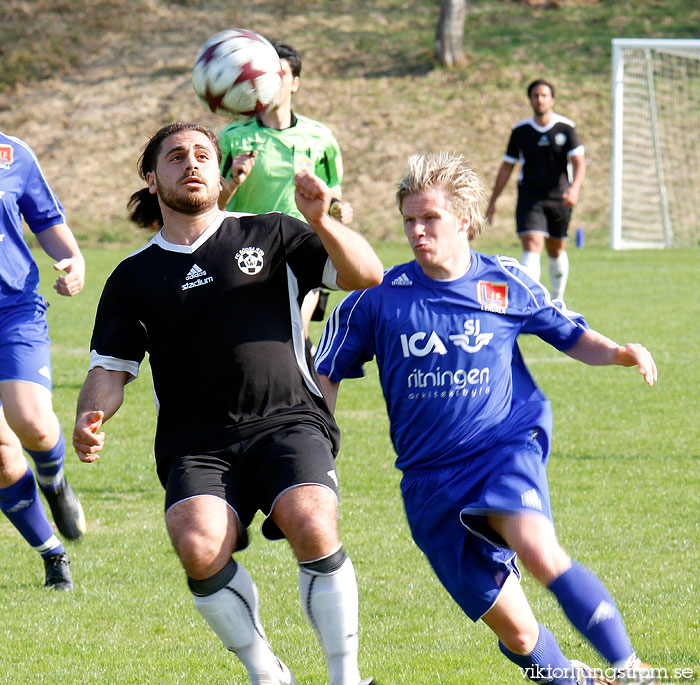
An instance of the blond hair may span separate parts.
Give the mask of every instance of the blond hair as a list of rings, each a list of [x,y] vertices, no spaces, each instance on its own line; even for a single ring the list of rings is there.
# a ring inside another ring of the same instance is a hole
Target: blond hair
[[[404,201],[410,195],[423,194],[434,188],[442,189],[449,210],[459,219],[467,219],[469,223],[468,236],[469,240],[483,232],[485,223],[484,208],[486,197],[484,187],[478,175],[460,153],[442,151],[435,153],[419,153],[411,155],[408,159],[406,174],[397,186],[396,199],[398,208],[401,213]]]

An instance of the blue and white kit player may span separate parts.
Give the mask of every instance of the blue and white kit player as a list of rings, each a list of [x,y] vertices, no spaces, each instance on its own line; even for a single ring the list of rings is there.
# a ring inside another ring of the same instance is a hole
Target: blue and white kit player
[[[84,260],[74,237],[66,222],[63,208],[49,185],[31,148],[20,139],[0,132],[0,508],[23,537],[43,557],[45,568],[45,586],[50,589],[67,590],[73,587],[69,558],[62,543],[54,533],[38,493],[37,483],[47,499],[58,531],[71,541],[82,536],[85,530],[85,520],[79,500],[66,480],[64,472],[65,444],[59,421],[53,410],[50,346],[46,316],[47,302],[38,292],[39,278],[38,269],[23,236],[23,218],[45,252],[55,260],[54,268],[60,273],[53,288],[60,296],[76,295],[83,288],[85,268]],[[32,457],[37,477],[23,455],[22,448]]]
[[[401,491],[412,536],[451,596],[474,622],[481,619],[498,635],[500,650],[533,681],[558,685],[618,682],[651,684],[655,679],[637,658],[613,598],[592,571],[572,560],[559,545],[554,530],[546,472],[552,429],[551,405],[526,368],[517,344],[518,334],[534,334],[564,353],[585,363],[636,366],[650,386],[656,380],[656,367],[648,351],[638,344],[620,346],[589,328],[582,316],[555,305],[543,285],[529,277],[517,260],[507,257],[488,257],[470,249],[469,241],[483,228],[483,191],[477,176],[459,154],[413,155],[396,197],[415,260],[388,270],[381,286],[350,294],[329,317],[315,359],[329,405],[334,408],[340,381],[363,376],[363,364],[376,357],[398,467],[403,473]],[[611,666],[598,673],[564,656],[553,634],[535,619],[519,583],[516,555],[524,567],[554,595],[568,618]]]

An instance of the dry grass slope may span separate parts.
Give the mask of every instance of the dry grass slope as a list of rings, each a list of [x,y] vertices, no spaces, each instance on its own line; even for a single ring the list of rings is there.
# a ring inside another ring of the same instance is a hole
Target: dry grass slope
[[[297,45],[304,54],[303,82],[296,109],[329,125],[340,142],[346,164],[345,194],[355,207],[357,226],[373,239],[392,238],[401,233],[392,195],[408,154],[421,149],[455,149],[465,153],[491,186],[512,123],[530,114],[523,89],[532,78],[544,75],[558,83],[560,111],[577,121],[588,152],[589,173],[575,221],[585,225],[590,237],[603,239],[607,226],[610,140],[609,37],[630,31],[655,36],[654,13],[664,3],[634,1],[640,11],[616,15],[613,3],[583,4],[569,0],[557,11],[497,0],[488,0],[472,5],[465,36],[469,64],[456,71],[434,69],[429,56],[438,10],[437,2],[385,0],[305,0],[232,2],[221,0],[9,0],[4,19],[9,38],[0,59],[0,128],[26,139],[36,150],[82,241],[142,240],[125,220],[125,203],[132,192],[142,185],[136,174],[136,160],[147,137],[159,126],[174,119],[197,120],[219,131],[227,121],[204,110],[192,92],[189,72],[200,42],[223,27],[244,26]],[[700,18],[700,11],[690,0],[670,0],[665,4],[688,8],[666,22],[665,33],[685,35]],[[495,234],[512,237],[512,204],[515,188],[512,180],[500,203]]]

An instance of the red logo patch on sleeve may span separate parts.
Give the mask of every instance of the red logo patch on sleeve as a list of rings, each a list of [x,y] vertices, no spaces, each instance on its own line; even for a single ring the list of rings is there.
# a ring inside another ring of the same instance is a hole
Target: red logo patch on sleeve
[[[0,147],[0,163],[13,164],[13,147],[8,144],[2,144]]]
[[[508,303],[508,287],[507,283],[497,282],[479,281],[477,294],[482,310],[500,313],[505,313]]]

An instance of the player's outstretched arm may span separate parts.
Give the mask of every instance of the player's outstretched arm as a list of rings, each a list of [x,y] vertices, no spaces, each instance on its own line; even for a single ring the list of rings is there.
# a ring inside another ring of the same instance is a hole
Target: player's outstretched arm
[[[57,261],[53,266],[54,270],[66,272],[57,278],[54,288],[61,296],[73,296],[80,292],[84,286],[85,272],[85,262],[76,240],[71,230],[64,222],[50,227],[36,234],[37,240],[44,251],[51,257]]]
[[[629,367],[636,366],[647,384],[651,386],[657,379],[657,369],[654,361],[649,351],[639,343],[632,343],[621,346],[594,330],[587,330],[579,338],[573,347],[565,352],[569,356],[590,365],[617,365]]]
[[[95,367],[89,371],[79,395],[76,416],[76,422],[73,433],[73,446],[81,461],[91,463],[100,458],[98,453],[104,446],[105,434],[100,430],[104,422],[117,412],[123,401],[124,393],[124,387],[129,378],[129,373],[121,371],[109,371],[101,367]]]
[[[337,282],[338,287],[344,290],[357,290],[372,287],[381,283],[383,276],[383,265],[368,242],[358,233],[335,219],[328,213],[332,196],[325,182],[307,170],[303,170],[295,176],[295,200],[299,209],[321,240],[330,258],[338,273]]]

